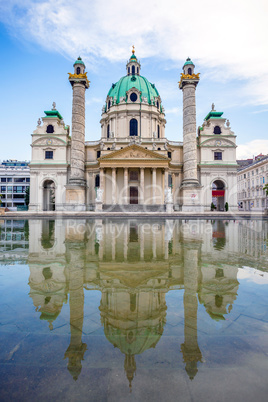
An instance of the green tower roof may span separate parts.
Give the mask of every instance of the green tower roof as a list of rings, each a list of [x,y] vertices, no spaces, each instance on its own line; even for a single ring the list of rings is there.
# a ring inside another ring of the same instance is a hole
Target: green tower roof
[[[56,117],[60,119],[61,121],[63,118],[60,113],[56,110],[51,110],[49,111],[44,111],[44,112],[47,118],[48,117]]]
[[[207,116],[206,116],[204,120],[207,120],[213,118],[213,119],[217,119],[221,118],[221,117],[223,113],[224,112],[217,112],[214,110],[213,110],[209,112]]]
[[[81,57],[79,56],[77,60],[75,61],[74,65],[79,64],[81,64],[85,66],[84,62],[83,62]]]
[[[154,104],[154,98],[160,96],[154,84],[150,83],[145,77],[137,75],[129,75],[121,78],[117,83],[113,84],[111,88],[108,93],[108,97],[116,98],[116,104],[120,103],[120,98],[126,96],[126,92],[133,88],[133,87],[137,89],[141,92],[141,96],[147,98],[149,104]],[[141,99],[140,97],[140,103]]]
[[[184,66],[187,65],[193,65],[194,67],[194,64],[189,57],[188,57],[185,63],[184,62]]]

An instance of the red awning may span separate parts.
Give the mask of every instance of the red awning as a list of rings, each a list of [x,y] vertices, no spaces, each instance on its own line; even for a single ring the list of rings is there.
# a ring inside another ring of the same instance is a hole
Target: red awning
[[[212,197],[224,197],[225,191],[226,190],[212,190]]]

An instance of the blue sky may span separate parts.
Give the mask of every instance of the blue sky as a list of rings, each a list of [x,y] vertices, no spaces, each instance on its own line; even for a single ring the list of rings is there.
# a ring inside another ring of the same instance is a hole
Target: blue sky
[[[267,46],[268,28],[267,24],[268,2],[263,0],[256,0],[253,8],[251,1],[232,0],[219,1],[215,0],[191,1],[191,7],[181,1],[167,0],[163,2],[155,0],[136,0],[134,6],[120,0],[103,1],[81,0],[77,2],[69,0],[11,0],[7,2],[0,0],[1,90],[1,135],[0,159],[31,159],[31,134],[36,127],[38,118],[44,116],[44,110],[50,110],[54,100],[66,124],[71,124],[72,92],[67,73],[73,71],[73,63],[80,54],[86,64],[91,85],[86,94],[86,140],[96,140],[100,138],[100,125],[101,109],[111,85],[124,75],[126,62],[131,54],[131,47],[135,44],[137,57],[141,60],[142,74],[156,85],[166,111],[166,137],[171,140],[182,140],[182,94],[178,87],[182,64],[189,55],[194,62],[201,79],[196,91],[197,109],[197,125],[201,125],[213,102],[217,111],[223,111],[237,137],[238,150],[237,155],[241,158],[268,152],[267,120],[268,114],[268,57]]]

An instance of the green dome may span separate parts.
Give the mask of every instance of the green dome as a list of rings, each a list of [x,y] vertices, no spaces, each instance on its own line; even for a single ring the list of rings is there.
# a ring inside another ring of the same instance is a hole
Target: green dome
[[[188,59],[187,57],[186,63],[185,61],[184,66],[187,65],[194,65],[194,64],[189,57]]]
[[[154,104],[154,98],[159,97],[159,94],[154,84],[150,83],[145,77],[137,75],[129,75],[121,78],[116,84],[112,84],[112,86],[108,93],[108,97],[116,98],[116,104],[120,103],[120,98],[126,96],[126,92],[133,88],[133,87],[137,89],[141,92],[141,96],[147,98],[149,104]],[[140,97],[140,103],[141,99]]]
[[[74,65],[79,64],[81,64],[85,66],[84,62],[83,62],[81,57],[77,57],[79,58],[75,61]]]

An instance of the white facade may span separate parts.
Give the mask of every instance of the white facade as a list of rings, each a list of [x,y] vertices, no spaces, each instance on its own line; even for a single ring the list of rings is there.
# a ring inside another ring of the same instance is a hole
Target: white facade
[[[264,187],[268,182],[268,155],[262,159],[257,161],[246,167],[239,170],[237,174],[238,197],[239,209],[241,210],[248,211],[263,212],[268,209],[268,198],[264,189]]]
[[[213,107],[196,134],[195,90],[199,80],[199,74],[194,74],[194,64],[187,58],[181,77],[180,87],[183,91],[184,129],[184,142],[170,141],[165,137],[165,113],[161,98],[155,86],[139,74],[141,67],[133,52],[127,67],[127,74],[111,87],[102,110],[100,139],[84,142],[85,130],[84,108],[85,104],[85,91],[89,86],[84,64],[80,57],[74,64],[74,74],[68,74],[73,91],[72,138],[69,134],[69,127],[65,125],[59,112],[53,107],[39,123],[32,136],[31,187],[30,210],[75,210],[166,211],[170,213],[174,211],[211,210],[212,202],[219,211],[224,210],[227,202],[229,210],[237,210],[236,161],[236,137],[230,128],[229,121],[221,117],[222,113],[215,111]]]

